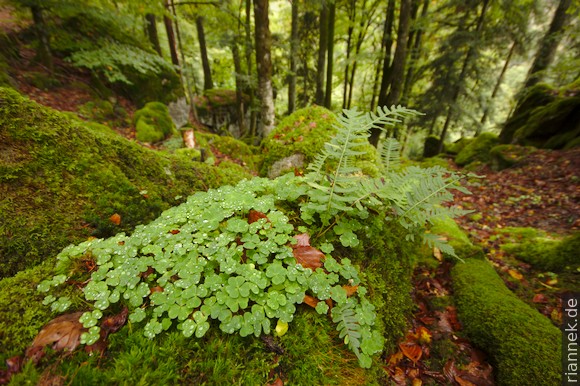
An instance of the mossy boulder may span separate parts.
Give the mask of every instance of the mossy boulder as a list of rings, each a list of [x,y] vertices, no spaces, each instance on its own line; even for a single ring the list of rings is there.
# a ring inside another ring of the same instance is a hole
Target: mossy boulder
[[[303,165],[300,165],[298,169],[302,170],[307,164],[313,161],[316,154],[322,149],[324,144],[337,130],[332,126],[337,123],[336,119],[333,113],[323,107],[317,106],[311,106],[296,111],[282,120],[262,142],[261,146],[264,156],[264,162],[262,166],[260,175],[266,176],[268,175],[273,176],[283,174],[286,170],[279,170],[273,175],[270,168],[278,161],[295,154],[300,154],[304,157]]]
[[[455,158],[455,162],[460,166],[464,166],[473,162],[478,161],[484,163],[488,163],[490,160],[490,152],[492,148],[499,144],[499,140],[497,136],[491,133],[482,133],[460,151]]]
[[[580,80],[559,89],[553,88],[545,84],[538,84],[527,90],[525,95],[510,118],[505,124],[500,135],[501,143],[514,143],[552,149],[561,149],[567,147],[571,142],[580,137],[580,92]]]
[[[488,261],[470,258],[463,263],[456,264],[452,270],[454,297],[457,306],[459,318],[468,337],[475,345],[487,353],[494,368],[497,384],[501,386],[519,386],[523,384],[544,385],[548,386],[560,384],[562,367],[561,362],[562,339],[560,330],[536,310],[522,301],[508,289]]]
[[[82,349],[62,360],[57,355],[46,357],[39,366],[26,366],[23,372],[12,379],[16,383],[37,382],[47,366],[51,373],[63,380],[100,385],[122,382],[132,383],[179,384],[198,383],[219,384],[225,379],[243,384],[265,384],[269,382],[270,370],[279,367],[288,381],[299,385],[322,384],[380,384],[384,374],[381,370],[381,358],[375,358],[375,366],[368,370],[361,368],[355,356],[338,336],[335,324],[328,315],[318,313],[309,306],[300,303],[286,334],[278,339],[269,337],[263,340],[252,335],[243,338],[238,335],[220,332],[216,320],[203,338],[187,337],[173,327],[153,339],[143,337],[142,324],[136,322],[124,327],[121,331],[110,336],[107,355],[101,358],[88,356]],[[365,231],[357,232],[361,243],[354,248],[344,248],[337,242],[337,249],[332,255],[350,259],[360,272],[362,283],[367,289],[367,297],[376,306],[380,331],[385,339],[384,351],[389,354],[406,331],[407,318],[413,307],[409,294],[412,288],[410,278],[417,245],[405,241],[406,229],[395,223],[385,223],[383,215],[367,218]],[[0,308],[0,341],[3,345],[0,361],[21,353],[32,340],[39,328],[55,315],[41,304],[42,298],[34,288],[42,279],[51,277],[56,271],[49,264],[43,264],[0,282],[0,305],[7,305]],[[86,310],[87,304],[79,302],[71,295],[74,309]],[[16,299],[18,303],[15,309],[26,317],[18,318],[8,304]],[[82,255],[68,262],[70,266],[78,266],[85,259]],[[175,218],[176,207],[160,218]],[[161,239],[179,234],[162,232]],[[78,287],[69,286],[78,295]],[[276,353],[277,348],[284,351]]]
[[[255,146],[249,145],[244,142],[229,136],[222,136],[210,133],[196,132],[195,134],[197,143],[197,147],[225,155],[233,161],[247,168],[251,171],[257,174],[261,164],[263,156],[260,152],[259,148]]]
[[[512,254],[519,259],[528,263],[538,269],[555,272],[560,272],[566,270],[574,272],[580,268],[580,232],[566,237],[551,235],[543,231],[532,228],[505,228],[501,233],[509,238],[501,246],[502,250]]]
[[[490,167],[495,171],[499,171],[513,166],[523,161],[537,149],[529,146],[509,145],[499,145],[494,147],[490,151]]]
[[[444,148],[445,152],[449,154],[456,155],[462,150],[470,143],[475,139],[471,138],[462,137],[456,141],[452,143],[446,143]]]
[[[133,123],[136,129],[136,139],[143,142],[153,143],[162,141],[170,136],[175,132],[175,128],[170,116],[167,106],[160,102],[149,102],[141,109],[136,111],[133,117]]]
[[[103,125],[86,123],[72,117],[38,105],[11,89],[0,88],[0,215],[2,222],[0,229],[0,277],[8,276],[56,255],[60,249],[71,243],[81,241],[90,236],[106,237],[121,231],[130,231],[138,224],[145,223],[157,217],[163,209],[180,202],[192,192],[234,182],[250,175],[239,169],[234,173],[221,167],[212,167],[181,156],[154,152],[127,140]],[[117,225],[109,218],[114,214],[120,214],[121,222]]]
[[[272,178],[291,171],[300,173],[304,172],[307,165],[312,162],[317,154],[322,150],[324,145],[336,131],[337,119],[332,112],[323,107],[317,106],[311,106],[296,111],[282,120],[261,143],[261,150],[265,157],[261,168],[260,175]],[[357,160],[357,166],[366,174],[373,175],[377,173],[376,162],[376,149],[367,142],[361,143],[359,151],[366,153]]]

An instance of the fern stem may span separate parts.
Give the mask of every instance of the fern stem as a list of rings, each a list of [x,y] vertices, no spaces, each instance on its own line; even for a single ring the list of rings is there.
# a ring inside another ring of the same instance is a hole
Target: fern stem
[[[457,178],[449,182],[443,186],[436,190],[417,202],[404,212],[401,216],[401,218],[405,218],[411,211],[421,204],[425,202],[437,194],[444,190],[447,190],[448,187],[458,182],[461,178],[462,177],[457,177]]]

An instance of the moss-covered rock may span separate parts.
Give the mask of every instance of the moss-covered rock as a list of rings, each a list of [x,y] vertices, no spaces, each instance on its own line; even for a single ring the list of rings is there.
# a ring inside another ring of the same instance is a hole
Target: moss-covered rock
[[[222,167],[215,167],[195,162],[185,157],[154,152],[129,141],[102,125],[86,123],[38,105],[10,89],[0,88],[0,210],[2,221],[0,229],[0,277],[11,275],[24,268],[29,267],[51,257],[68,244],[81,241],[90,236],[105,237],[121,231],[131,231],[135,225],[153,220],[166,207],[180,202],[195,191],[234,182],[250,175],[239,169],[234,173]],[[121,216],[121,223],[117,225],[109,219],[115,212]]]
[[[263,156],[258,147],[252,146],[245,143],[232,137],[200,132],[196,132],[195,134],[198,147],[207,149],[214,152],[218,152],[226,155],[232,159],[237,163],[247,168],[253,172],[257,173],[261,164]]]
[[[58,355],[46,358],[38,367],[28,366],[12,380],[17,383],[37,382],[43,372],[44,366],[49,366],[51,373],[62,379],[81,384],[104,385],[114,383],[136,384],[153,382],[157,384],[220,383],[225,379],[245,384],[266,384],[269,380],[270,369],[279,367],[289,383],[302,385],[319,384],[330,385],[353,384],[379,384],[384,374],[381,370],[380,359],[376,358],[376,366],[368,370],[361,369],[355,355],[349,351],[338,336],[335,325],[328,315],[321,315],[305,304],[299,305],[294,319],[289,325],[289,332],[279,339],[263,340],[250,336],[243,338],[236,334],[224,334],[214,324],[203,338],[184,338],[183,333],[172,328],[152,340],[144,338],[139,322],[131,324],[111,336],[107,354],[99,360],[88,356],[82,351],[67,356],[67,361],[60,360]],[[339,247],[332,255],[351,259],[360,272],[362,283],[367,289],[367,296],[377,308],[379,329],[385,338],[385,352],[390,353],[406,330],[407,318],[412,309],[410,276],[417,245],[405,241],[406,230],[401,225],[385,223],[384,216],[373,216],[366,222],[367,228],[359,233],[360,244],[354,248]],[[37,330],[55,315],[47,311],[49,307],[43,306],[35,285],[54,274],[48,263],[23,272],[16,277],[0,280],[0,306],[0,327],[9,326],[5,331],[0,330],[0,341],[3,345],[0,361],[20,353],[32,340]],[[19,301],[15,309],[8,306],[15,298]],[[87,309],[85,304],[74,304],[76,309]],[[277,347],[284,350],[283,354],[270,352]],[[14,309],[26,317],[19,319]]]
[[[524,145],[531,145],[537,147],[555,149],[561,149],[580,136],[580,94],[580,81],[576,81],[559,89],[540,83],[527,90],[526,94],[502,130],[500,137],[501,143],[516,143]]]
[[[544,385],[548,386],[561,384],[561,332],[546,318],[534,309],[519,299],[506,286],[488,261],[475,259],[470,259],[463,263],[456,264],[452,271],[452,275],[455,298],[459,317],[465,332],[474,344],[488,353],[495,370],[498,385],[519,386],[523,384]]]
[[[560,237],[532,228],[507,228],[501,231],[505,235],[509,237],[508,242],[502,244],[501,248],[505,251],[513,254],[519,259],[526,262],[539,269],[555,272],[560,272],[565,270],[576,271],[580,266],[580,232],[567,237]]]
[[[470,143],[474,140],[474,138],[470,138],[462,137],[460,139],[452,143],[446,143],[445,146],[445,152],[449,154],[456,155],[462,150]]]
[[[491,133],[482,133],[460,151],[456,156],[455,161],[458,165],[463,166],[475,161],[479,161],[485,163],[489,162],[491,149],[499,143],[499,140],[497,136]]]
[[[259,175],[273,178],[290,171],[302,173],[306,166],[313,161],[316,155],[322,150],[324,145],[336,131],[337,120],[332,112],[323,107],[317,106],[312,106],[298,110],[282,120],[262,142],[260,146],[265,157]],[[357,160],[357,165],[365,174],[376,175],[378,171],[376,165],[376,149],[367,142],[361,143],[359,151],[366,153]],[[274,163],[285,160],[279,163],[273,168]]]
[[[170,116],[167,106],[160,102],[149,102],[141,109],[136,111],[133,117],[133,122],[136,129],[136,137],[139,141],[151,143],[159,142],[174,134],[175,128]]]
[[[282,120],[262,142],[261,147],[264,154],[264,161],[261,170],[260,175],[265,176],[269,174],[271,166],[277,161],[298,153],[303,155],[305,165],[313,161],[314,157],[322,149],[324,144],[337,131],[332,127],[336,123],[336,119],[333,113],[323,107],[317,106],[311,106],[297,111]],[[284,170],[278,171],[281,175]]]
[[[528,146],[510,145],[500,145],[493,147],[490,151],[490,167],[495,171],[499,171],[513,166],[523,161],[528,156],[533,153],[536,149]]]

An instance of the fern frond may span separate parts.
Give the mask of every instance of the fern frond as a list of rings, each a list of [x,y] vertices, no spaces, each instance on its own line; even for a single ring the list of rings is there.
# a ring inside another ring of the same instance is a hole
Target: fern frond
[[[382,147],[380,153],[380,158],[384,168],[385,168],[385,173],[389,173],[395,171],[399,168],[400,164],[400,154],[401,148],[400,143],[396,139],[392,138],[386,138],[382,143]]]
[[[355,313],[355,303],[348,301],[346,303],[339,304],[332,308],[331,314],[333,322],[338,324],[336,328],[339,333],[339,336],[354,354],[358,357],[362,354],[360,353],[361,337],[361,327]]]

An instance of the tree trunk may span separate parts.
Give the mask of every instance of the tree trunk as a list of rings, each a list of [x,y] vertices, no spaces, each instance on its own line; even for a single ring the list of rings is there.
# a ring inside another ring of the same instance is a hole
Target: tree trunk
[[[146,21],[146,26],[147,34],[148,38],[156,52],[162,57],[162,53],[158,33],[156,23],[156,16],[150,13],[145,15]]]
[[[390,90],[385,101],[385,105],[389,107],[398,103],[403,84],[402,80],[404,75],[405,65],[407,53],[407,43],[409,31],[409,26],[411,11],[411,0],[402,0],[399,19],[399,25],[397,35],[397,42],[390,75],[391,80],[390,85]],[[372,128],[369,141],[372,145],[377,146],[381,132],[381,130],[377,128]]]
[[[336,10],[336,6],[335,2],[329,3],[328,20],[328,39],[327,43],[328,47],[327,63],[326,80],[326,86],[324,106],[329,109],[331,108],[332,98],[333,75],[334,45],[335,18]]]
[[[245,56],[246,60],[247,74],[250,75],[253,73],[253,65],[252,61],[253,47],[253,43],[251,27],[251,20],[252,0],[245,0],[245,16],[246,16],[244,25],[245,31]],[[252,137],[256,135],[257,117],[257,113],[254,107],[255,103],[255,89],[254,85],[251,81],[247,81],[247,92],[250,97],[250,103],[249,101],[250,111],[249,132]]]
[[[326,55],[328,48],[328,7],[325,0],[321,7],[319,22],[319,45],[317,67],[316,84],[315,103],[321,106],[324,105],[325,98],[324,93],[325,68],[326,66]]]
[[[214,88],[213,84],[210,65],[207,53],[207,49],[203,24],[203,16],[197,16],[195,20],[200,48],[204,78],[204,90],[208,90]]]
[[[246,136],[245,117],[245,109],[243,97],[242,86],[240,79],[242,72],[241,59],[239,51],[238,44],[234,37],[232,44],[232,52],[234,64],[235,73],[236,95],[237,117],[240,138]]]
[[[170,17],[164,14],[163,20],[164,18],[164,23],[167,35],[169,48],[172,64],[176,67],[176,71],[180,72],[179,69],[179,62],[176,45],[176,40],[173,26],[172,21]],[[169,4],[168,0],[165,0],[164,4],[166,9],[169,10]]]
[[[408,101],[409,97],[412,87],[415,82],[415,68],[417,67],[417,63],[421,55],[422,47],[422,39],[424,30],[423,27],[416,26],[415,35],[413,44],[410,55],[407,72],[404,83],[403,92],[401,100],[404,104]],[[426,20],[430,0],[424,0],[422,9],[421,14],[421,21]]]
[[[347,34],[346,57],[346,61],[344,78],[343,99],[342,109],[347,108],[347,101],[349,81],[349,72],[350,74],[349,62],[351,54],[352,46],[352,37],[354,30],[354,26],[356,15],[356,5],[355,0],[351,0],[349,5],[349,25]]]
[[[449,105],[445,123],[439,140],[439,145],[438,149],[439,153],[443,151],[445,138],[453,115],[454,106],[458,99],[462,91],[464,84],[468,68],[475,53],[474,45],[471,45],[468,50],[458,79],[458,83],[455,85],[453,95]],[[481,32],[485,18],[489,3],[489,0],[484,0],[484,1],[481,13],[477,23],[476,31],[477,33]]]
[[[275,117],[273,91],[271,75],[272,71],[271,54],[270,50],[271,46],[271,34],[269,28],[268,8],[269,8],[268,0],[254,0],[255,35],[256,57],[259,87],[259,91],[261,99],[261,136],[263,137],[268,135],[274,127],[274,121]]]
[[[560,0],[558,7],[555,12],[548,31],[541,41],[540,46],[537,52],[532,65],[528,73],[524,89],[528,88],[538,83],[541,78],[541,72],[547,69],[554,59],[556,51],[561,40],[561,32],[567,24],[570,18],[566,13],[572,2],[572,0]]]
[[[393,41],[392,34],[394,17],[395,7],[395,0],[389,0],[387,8],[383,32],[383,37],[382,39],[384,47],[384,53],[382,67],[382,74],[381,85],[378,98],[378,105],[382,107],[386,105],[386,99],[391,81],[391,53]]]
[[[37,5],[32,5],[30,7],[34,23],[34,29],[38,39],[39,43],[37,54],[40,63],[47,68],[51,75],[54,73],[54,63],[50,43],[50,36],[45,22],[42,8]]]
[[[297,65],[298,45],[299,47],[298,34],[298,1],[296,0],[291,2],[291,30],[290,53],[290,70],[288,92],[288,114],[294,113],[296,103]]]
[[[515,50],[517,43],[514,41],[511,46],[507,57],[503,67],[498,78],[493,90],[489,103],[491,103],[496,96],[499,89],[503,80],[503,78],[507,70],[513,54]],[[481,132],[482,127],[485,123],[487,119],[489,112],[489,106],[485,106],[484,113],[480,121],[481,125],[476,130],[475,136],[478,136]]]

